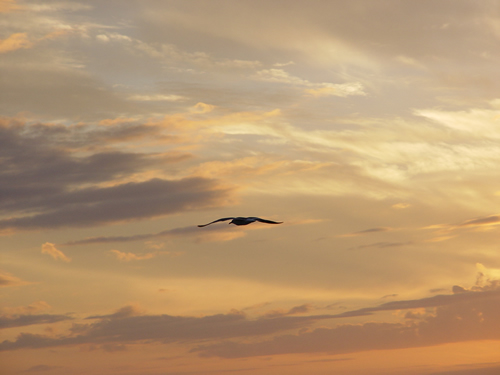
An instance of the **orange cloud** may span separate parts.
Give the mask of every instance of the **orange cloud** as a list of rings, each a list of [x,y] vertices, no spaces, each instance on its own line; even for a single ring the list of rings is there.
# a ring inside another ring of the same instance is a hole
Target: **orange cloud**
[[[17,286],[29,284],[26,282],[17,277],[14,276],[8,273],[2,272],[0,270],[0,287]]]
[[[198,103],[190,109],[192,111],[190,112],[199,113],[207,113],[213,111],[213,109],[216,107],[213,105],[208,104],[201,102]]]
[[[72,260],[71,259],[67,257],[64,253],[57,249],[54,244],[48,242],[42,245],[42,251],[41,249],[42,254],[47,254],[51,256],[56,260],[60,259],[61,260],[66,262],[70,262]]]
[[[471,229],[477,231],[484,231],[492,229],[496,226],[500,225],[500,215],[498,214],[486,216],[473,218],[462,222],[457,224],[437,224],[425,227],[422,229],[439,229],[438,233],[446,235],[443,237],[437,237],[446,239],[451,238],[447,235],[455,230],[466,229]]]
[[[9,12],[13,10],[17,10],[21,8],[19,5],[17,5],[15,0],[0,0],[0,13],[5,13]]]
[[[321,87],[306,89],[305,92],[309,95],[315,97],[334,96],[345,97],[353,95],[366,95],[363,89],[363,85],[359,83],[348,83],[344,84],[325,84]]]
[[[20,49],[26,48],[30,48],[34,45],[28,38],[26,33],[16,33],[11,35],[6,39],[0,40],[0,53],[4,53]]]
[[[114,254],[119,260],[127,262],[135,260],[141,260],[150,259],[158,255],[159,253],[160,252],[156,252],[141,254],[136,254],[129,252],[128,253],[122,252],[118,250],[111,250],[110,252]]]
[[[129,252],[125,253],[114,249],[109,251],[115,255],[118,260],[127,262],[131,261],[144,260],[151,259],[159,255],[163,255],[178,256],[182,254],[181,252],[158,251],[140,254],[137,254]]]

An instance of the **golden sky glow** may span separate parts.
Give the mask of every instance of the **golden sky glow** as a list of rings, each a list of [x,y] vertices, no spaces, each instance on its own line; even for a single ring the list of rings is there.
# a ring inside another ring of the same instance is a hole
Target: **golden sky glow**
[[[44,1],[0,0],[0,210],[0,358],[3,374],[200,375],[204,374],[485,375],[500,372],[500,100],[500,1],[448,0],[424,1],[168,0]],[[255,223],[238,227],[222,221],[200,229],[197,225],[232,216],[257,216],[284,224]]]

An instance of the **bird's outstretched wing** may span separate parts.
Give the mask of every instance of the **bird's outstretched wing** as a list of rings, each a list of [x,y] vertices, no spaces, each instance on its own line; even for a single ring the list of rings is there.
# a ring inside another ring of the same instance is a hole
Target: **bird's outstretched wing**
[[[230,220],[235,218],[233,217],[229,217],[225,218],[222,218],[211,222],[203,225],[198,225],[198,227],[204,227],[217,222]]]
[[[280,224],[283,222],[277,222],[269,220],[263,219],[256,217],[252,217],[252,219],[253,219],[260,222],[271,224]]]

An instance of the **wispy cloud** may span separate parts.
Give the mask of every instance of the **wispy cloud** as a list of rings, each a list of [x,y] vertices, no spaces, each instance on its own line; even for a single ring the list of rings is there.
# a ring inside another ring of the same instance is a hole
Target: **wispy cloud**
[[[360,231],[339,235],[339,237],[348,237],[359,236],[367,234],[375,233],[386,232],[394,230],[394,228],[386,227],[375,227],[377,228],[372,228]]]
[[[0,329],[26,326],[40,324],[50,324],[73,319],[71,316],[58,314],[47,314],[49,313],[40,314],[40,312],[51,309],[51,307],[46,301],[36,301],[27,306],[9,307],[2,307],[0,315]]]
[[[62,321],[74,319],[66,315],[39,314],[37,315],[18,315],[0,316],[0,329],[8,328],[25,326],[39,324],[45,324],[56,323]]]
[[[0,3],[0,13],[12,11],[18,9],[22,8],[21,7],[20,5],[16,4],[16,0],[1,0]]]
[[[24,281],[21,279],[17,277],[12,275],[12,274],[0,271],[0,287],[20,286],[29,284],[29,282]]]
[[[187,99],[179,95],[172,95],[155,94],[153,95],[134,95],[130,97],[129,96],[129,100],[144,101],[176,101],[183,100]]]
[[[180,237],[187,236],[196,237],[201,241],[225,241],[244,236],[244,231],[230,232],[225,228],[221,229],[216,227],[212,227],[201,230],[195,225],[187,227],[182,227],[170,229],[154,233],[139,234],[127,236],[107,236],[93,237],[80,240],[72,241],[61,244],[61,246],[65,246],[84,245],[100,243],[132,242],[137,241],[145,241],[157,238],[170,237]]]
[[[21,49],[30,48],[34,45],[28,38],[27,33],[16,33],[11,35],[7,38],[0,41],[0,53],[4,53]]]
[[[356,250],[368,248],[376,248],[383,249],[381,248],[400,247],[405,246],[413,244],[413,242],[409,241],[405,242],[379,242],[362,245],[357,246],[350,248]]]
[[[288,84],[293,86],[297,86],[303,89],[306,94],[314,97],[331,96],[335,96],[344,97],[354,95],[367,95],[362,84],[358,82],[337,84],[329,83],[313,83],[307,80],[294,76],[282,69],[273,68],[271,69],[264,69],[257,72],[253,77],[254,79],[269,82]]]
[[[69,262],[72,260],[71,259],[67,257],[64,253],[56,248],[54,244],[48,242],[44,244],[43,244],[41,248],[42,255],[43,254],[47,254],[49,255],[56,260],[61,260],[65,262]]]
[[[180,254],[179,252],[175,253],[170,252],[166,251],[159,251],[143,253],[138,254],[130,252],[123,252],[114,249],[109,251],[114,255],[115,255],[118,260],[128,262],[133,261],[146,260],[154,258],[160,255],[165,255],[176,256]]]
[[[483,216],[465,220],[459,223],[452,224],[452,223],[435,224],[422,228],[425,229],[438,229],[442,233],[449,233],[457,230],[464,229],[490,229],[495,226],[500,225],[500,215],[496,214],[493,215]]]

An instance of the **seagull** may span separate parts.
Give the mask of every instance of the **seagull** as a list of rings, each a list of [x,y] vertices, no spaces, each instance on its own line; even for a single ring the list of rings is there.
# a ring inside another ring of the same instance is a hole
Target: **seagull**
[[[257,221],[270,224],[280,224],[283,222],[277,222],[269,220],[262,219],[257,217],[229,217],[225,218],[222,218],[203,225],[198,225],[198,227],[204,227],[214,223],[223,221],[232,220],[227,224],[234,224],[239,226],[242,225],[247,225]]]

